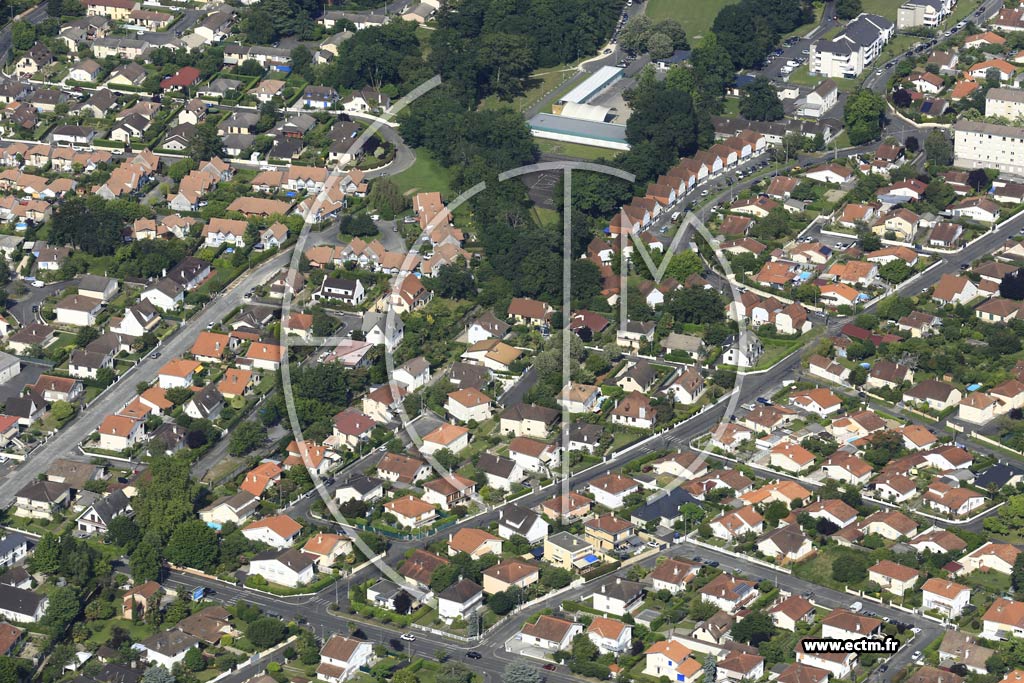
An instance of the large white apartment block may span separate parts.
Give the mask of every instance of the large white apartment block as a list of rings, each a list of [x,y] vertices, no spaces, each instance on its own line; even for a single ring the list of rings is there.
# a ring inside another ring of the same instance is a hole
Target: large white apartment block
[[[929,27],[935,27],[951,13],[955,4],[954,0],[909,0],[898,8],[897,25],[899,30],[922,26]]]
[[[981,168],[992,168],[1009,174],[1024,174],[1024,129],[1017,127],[973,121],[962,119],[954,124],[954,134],[955,166],[966,169]]]
[[[1024,90],[1016,88],[1003,88],[992,88],[986,93],[985,110],[985,117],[1003,117],[1012,121],[1024,115]]]
[[[895,26],[892,22],[878,15],[862,13],[848,24],[846,28],[832,40],[819,39],[811,44],[810,51],[809,72],[833,78],[856,78],[875,59],[894,34]]]

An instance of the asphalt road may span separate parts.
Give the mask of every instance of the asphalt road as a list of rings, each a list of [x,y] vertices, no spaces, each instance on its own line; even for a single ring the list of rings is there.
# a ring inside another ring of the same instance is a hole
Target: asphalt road
[[[28,290],[20,299],[11,300],[7,310],[14,316],[20,326],[24,326],[37,320],[37,312],[32,310],[34,306],[40,306],[46,298],[60,292],[69,287],[77,286],[78,279],[52,283],[40,288],[28,286],[25,281],[17,280],[11,282],[7,288],[8,294],[16,282],[26,285]]]
[[[503,408],[505,408],[522,403],[524,395],[535,385],[538,378],[535,366],[530,366],[520,377],[512,387],[511,387],[499,397],[498,401]]]

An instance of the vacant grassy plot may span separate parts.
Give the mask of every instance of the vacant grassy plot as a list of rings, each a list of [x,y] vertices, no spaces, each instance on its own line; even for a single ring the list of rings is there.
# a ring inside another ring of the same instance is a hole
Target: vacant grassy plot
[[[894,22],[897,18],[899,3],[888,0],[862,0],[861,5],[863,12],[877,14],[887,18]]]
[[[429,152],[421,148],[416,150],[416,160],[410,168],[392,177],[393,182],[405,193],[410,194],[417,192],[441,192],[442,196],[448,196],[450,187],[448,171],[432,158]]]
[[[553,94],[563,83],[578,73],[571,65],[561,65],[547,69],[543,69],[534,73],[526,84],[528,88],[525,93],[509,102],[502,101],[496,96],[491,96],[482,101],[480,109],[491,109],[503,106],[508,106],[518,111],[525,111],[547,96]]]
[[[791,73],[787,82],[798,85],[804,85],[810,87],[816,87],[825,77],[809,73],[807,65],[801,65]],[[839,89],[843,91],[851,92],[860,88],[861,84],[860,79],[855,79],[835,78],[834,81]]]
[[[554,154],[588,160],[595,160],[600,158],[613,159],[619,152],[609,149],[593,146],[553,140],[541,139],[536,139],[537,145],[541,152],[547,154]]]
[[[656,21],[669,18],[676,19],[684,28],[692,44],[694,39],[703,35],[711,26],[720,9],[726,5],[735,4],[739,0],[702,0],[698,3],[691,0],[648,0],[645,13]]]

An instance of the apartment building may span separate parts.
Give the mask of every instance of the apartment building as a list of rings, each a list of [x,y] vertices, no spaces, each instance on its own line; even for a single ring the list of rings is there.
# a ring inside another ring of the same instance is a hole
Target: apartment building
[[[856,78],[875,59],[894,34],[895,26],[892,22],[878,15],[862,13],[848,24],[846,28],[832,40],[820,39],[810,45],[809,72],[833,78]]]
[[[1024,174],[1024,128],[960,119],[954,126],[954,144],[955,156],[954,165],[961,168],[993,168],[1006,173],[1017,174]]]
[[[935,27],[952,12],[955,0],[909,0],[898,8],[897,29],[902,30],[917,27]]]

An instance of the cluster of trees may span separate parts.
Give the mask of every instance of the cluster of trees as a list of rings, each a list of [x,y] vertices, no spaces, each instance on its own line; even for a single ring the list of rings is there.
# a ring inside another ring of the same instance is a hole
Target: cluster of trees
[[[446,85],[437,88],[408,108],[400,118],[404,140],[412,146],[426,148],[439,163],[453,171],[453,189],[460,191],[473,186],[482,180],[490,180],[488,186],[497,184],[496,177],[499,172],[535,162],[539,155],[528,126],[520,113],[508,107],[480,110],[467,107],[452,87]]]
[[[622,156],[623,166],[641,178],[653,178],[675,164],[679,158],[691,155],[698,150],[699,134],[699,122],[691,94],[685,90],[673,87],[666,81],[643,80],[630,94],[631,114],[626,125],[626,137],[632,148]]]
[[[56,19],[60,19],[64,17],[73,17],[82,16],[86,13],[84,5],[76,0],[53,0],[47,3],[47,12],[49,17]],[[8,3],[4,2],[2,6],[5,11],[7,9]]]
[[[736,69],[752,68],[761,63],[778,42],[781,36],[813,20],[814,15],[810,3],[805,0],[744,0],[738,4],[727,5],[720,10],[713,24],[713,30],[722,45],[730,55]]]
[[[763,77],[758,77],[743,91],[740,103],[740,114],[748,120],[765,121],[774,121],[783,118],[784,110],[775,88],[769,80]]]
[[[267,428],[262,424],[252,420],[242,422],[232,430],[228,448],[229,454],[236,457],[247,455],[263,445],[267,439]]]
[[[384,177],[375,180],[371,188],[368,200],[370,205],[380,213],[384,219],[389,220],[399,213],[409,208],[410,200],[395,183],[388,178]]]
[[[375,223],[367,213],[360,213],[358,214],[344,214],[339,221],[339,232],[345,235],[363,237],[370,237],[379,234],[378,228]]]
[[[996,514],[985,518],[984,527],[987,532],[1002,535],[1017,535],[1024,527],[1024,495],[1015,495],[1009,497],[1003,506],[999,508]]]
[[[731,630],[731,636],[738,641],[756,647],[774,637],[777,631],[772,618],[769,614],[761,610],[755,610],[736,623]]]
[[[467,579],[477,582],[482,582],[482,572],[498,562],[498,557],[492,553],[487,554],[474,561],[467,553],[459,553],[450,558],[449,563],[435,570],[431,577],[430,588],[435,594],[439,593],[462,579]]]
[[[312,69],[314,83],[339,89],[360,88],[367,86],[378,88],[387,87],[393,93],[403,93],[431,77],[430,69],[421,56],[420,43],[415,34],[416,23],[397,21],[377,27],[370,27],[359,31],[340,45],[338,58],[325,65]]]
[[[325,364],[294,369],[291,374],[291,380],[297,415],[304,429],[315,430],[306,434],[307,439],[321,440],[332,433],[332,417],[350,404],[353,396],[357,395],[367,388],[369,379],[364,371],[347,371],[337,364]]]
[[[844,123],[851,145],[858,146],[879,138],[881,134],[886,104],[884,97],[867,89],[859,89],[848,96],[844,111]]]
[[[939,129],[933,129],[926,139],[924,145],[924,149],[929,163],[938,166],[948,166],[953,163],[954,155],[954,150],[952,141],[948,135]]]
[[[648,52],[652,59],[661,59],[672,55],[675,50],[684,49],[688,47],[685,31],[681,25],[673,19],[666,19],[656,23],[645,14],[638,14],[631,18],[622,29],[618,37],[618,43],[621,48],[632,54]]]
[[[464,0],[443,5],[437,16],[437,30],[431,33],[429,61],[433,72],[438,73],[472,102],[492,94],[509,100],[526,89],[531,74],[537,67],[549,67],[574,61],[597,50],[609,38],[622,5],[621,1],[596,3],[585,0],[523,0],[513,3],[502,0]]]
[[[252,43],[267,45],[277,42],[281,37],[297,35],[302,39],[309,39],[315,26],[311,18],[320,14],[323,6],[309,0],[261,0],[250,8],[243,18],[242,29]]]
[[[849,20],[858,16],[862,11],[862,5],[861,0],[837,0],[835,7],[836,17],[843,20]]]
[[[1001,297],[1017,301],[1024,300],[1024,270],[1018,270],[1004,276],[999,287],[999,292]]]
[[[97,195],[90,195],[85,197],[72,197],[59,204],[53,216],[48,241],[54,244],[71,246],[94,256],[103,256],[112,254],[123,243],[122,234],[126,224],[146,215],[146,211],[139,204],[123,200],[108,201]]]
[[[113,274],[119,278],[134,277],[152,278],[157,277],[183,260],[188,254],[188,243],[183,240],[136,240],[118,248],[115,254]]]

